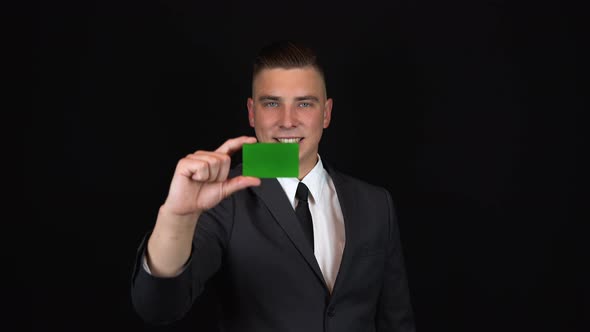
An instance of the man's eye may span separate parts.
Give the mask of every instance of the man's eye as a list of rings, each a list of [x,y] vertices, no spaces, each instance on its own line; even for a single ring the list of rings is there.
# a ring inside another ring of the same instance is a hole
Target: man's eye
[[[268,102],[264,103],[264,106],[267,107],[277,107],[278,105],[278,103],[276,102]]]
[[[311,103],[307,102],[303,102],[298,105],[301,107],[311,107],[312,105]]]

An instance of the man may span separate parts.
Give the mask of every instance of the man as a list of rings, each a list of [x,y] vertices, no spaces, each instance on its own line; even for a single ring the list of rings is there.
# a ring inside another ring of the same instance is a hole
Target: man
[[[394,206],[387,190],[338,172],[320,157],[318,149],[323,130],[330,124],[333,101],[327,97],[323,71],[312,49],[292,42],[276,42],[262,49],[255,61],[252,82],[252,97],[247,99],[248,119],[257,137],[245,136],[229,139],[214,151],[196,151],[178,162],[166,200],[160,208],[154,229],[140,246],[132,281],[132,298],[136,311],[144,320],[155,323],[168,323],[183,317],[211,279],[215,277],[220,305],[220,326],[223,331],[307,331],[363,331],[415,331],[414,323]],[[299,146],[299,178],[260,179],[241,175],[241,164],[232,169],[230,156],[245,144],[257,142],[297,142]]]

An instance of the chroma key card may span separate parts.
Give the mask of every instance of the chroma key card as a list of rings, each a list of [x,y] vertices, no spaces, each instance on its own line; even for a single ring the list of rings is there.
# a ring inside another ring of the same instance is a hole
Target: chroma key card
[[[292,177],[298,177],[299,169],[299,143],[273,143],[263,142],[261,143],[244,144],[242,147],[242,175],[263,178]]]

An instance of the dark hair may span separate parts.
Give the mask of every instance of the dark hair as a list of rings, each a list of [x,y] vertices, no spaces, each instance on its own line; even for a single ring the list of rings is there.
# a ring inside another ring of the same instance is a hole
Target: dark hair
[[[264,69],[282,68],[286,69],[301,68],[310,66],[316,69],[325,81],[323,66],[319,63],[317,53],[310,47],[300,42],[285,40],[281,40],[270,43],[262,48],[255,59],[252,74],[252,81],[256,77],[259,72]]]

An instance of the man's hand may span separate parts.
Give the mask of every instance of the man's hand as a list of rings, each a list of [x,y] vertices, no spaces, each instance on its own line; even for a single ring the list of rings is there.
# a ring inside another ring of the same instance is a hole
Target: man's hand
[[[228,179],[231,161],[231,155],[242,148],[243,144],[257,142],[255,137],[242,136],[228,140],[214,151],[204,151],[200,150],[188,155],[178,162],[171,184],[168,196],[163,207],[167,213],[180,216],[197,215],[215,206],[222,200],[237,191],[252,186],[260,186],[260,178],[241,176]]]
[[[255,137],[242,136],[228,140],[213,152],[200,150],[188,155],[179,161],[174,174],[166,201],[160,208],[154,230],[148,242],[147,259],[148,266],[153,276],[170,277],[177,275],[190,256],[192,239],[198,219],[201,213],[217,205],[220,201],[239,190],[252,186],[258,186],[261,182],[260,178],[240,176],[228,179],[231,161],[230,155],[242,148],[243,144],[257,142]]]

